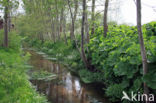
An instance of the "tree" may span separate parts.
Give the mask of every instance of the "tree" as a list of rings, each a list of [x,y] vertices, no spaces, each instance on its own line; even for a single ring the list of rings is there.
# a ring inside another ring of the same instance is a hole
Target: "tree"
[[[85,38],[86,44],[88,44],[90,40],[89,29],[88,16],[87,4],[86,6],[85,19]]]
[[[86,0],[83,0],[83,4],[82,2],[83,8],[82,20],[81,33],[81,57],[86,67],[87,68],[91,70],[92,70],[92,67],[88,61],[86,55],[85,56],[84,45],[84,31],[85,27],[86,13]]]
[[[4,47],[8,47],[8,21],[9,7],[9,0],[7,0],[6,3],[4,11]]]
[[[3,45],[4,47],[8,47],[8,43],[9,45],[8,40],[8,32],[10,31],[11,25],[11,15],[10,14],[12,9],[17,9],[18,5],[18,0],[10,0],[12,1],[8,0],[0,0],[0,3],[2,7],[2,10],[4,10],[4,41]]]
[[[75,23],[77,15],[78,9],[78,0],[74,0],[74,13],[72,12],[71,1],[70,0],[66,1],[68,2],[69,9],[71,17],[72,24],[71,27],[71,32],[70,33],[71,39],[72,41],[75,37],[74,36],[75,27]]]
[[[148,71],[147,59],[146,50],[144,44],[143,35],[142,34],[141,19],[141,0],[136,0],[137,10],[137,26],[139,39],[141,51],[142,60],[143,68],[143,75],[146,75]],[[149,95],[149,91],[146,83],[144,83],[144,93],[148,95]],[[148,103],[147,99],[146,102],[147,103]]]
[[[107,19],[108,11],[109,0],[107,0],[105,1],[104,14],[103,26],[104,30],[104,37],[108,36],[107,35],[108,29]]]
[[[93,35],[94,34],[95,24],[95,0],[92,0],[92,9],[91,22],[92,20],[91,29],[91,34]]]
[[[44,41],[45,40],[50,40],[54,42],[61,39],[61,35],[63,28],[62,24],[64,15],[64,13],[66,9],[65,1],[61,0],[23,0],[24,6],[24,10],[25,8],[27,18],[25,18],[25,26],[27,23],[27,27],[25,27],[28,33],[29,30],[29,36],[35,38],[33,37],[37,37],[40,40]],[[30,27],[32,28],[29,28]]]

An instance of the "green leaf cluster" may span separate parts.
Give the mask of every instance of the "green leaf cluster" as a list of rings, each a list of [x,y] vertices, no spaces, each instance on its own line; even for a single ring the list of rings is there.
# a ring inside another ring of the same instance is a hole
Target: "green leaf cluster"
[[[156,78],[155,72],[156,64],[156,39],[155,32],[156,34],[155,28],[156,22],[152,22],[143,26],[143,34],[146,48],[147,52],[148,61],[149,73],[143,78],[142,62],[141,57],[140,47],[138,38],[137,29],[136,27],[132,27],[124,25],[114,25],[109,27],[109,30],[108,35],[105,39],[102,34],[103,31],[101,27],[97,29],[95,34],[91,39],[90,43],[88,44],[89,48],[90,57],[93,65],[94,65],[97,71],[99,71],[103,72],[104,78],[104,83],[107,87],[106,89],[105,87],[106,93],[106,94],[112,98],[114,100],[121,98],[122,95],[119,95],[117,91],[120,89],[120,93],[122,93],[121,91],[124,90],[128,92],[133,91],[137,92],[142,91],[143,88],[142,83],[146,81],[147,85],[153,90],[150,92],[153,92],[155,88],[156,82],[153,78]]]

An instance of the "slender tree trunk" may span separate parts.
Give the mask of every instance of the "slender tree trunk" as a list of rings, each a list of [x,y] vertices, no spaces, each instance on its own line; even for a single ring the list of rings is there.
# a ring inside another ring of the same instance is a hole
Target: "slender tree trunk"
[[[85,16],[86,14],[85,19],[85,35],[86,33],[85,37],[86,43],[89,43],[90,39],[89,33],[89,29],[88,18],[88,14],[86,10]]]
[[[78,9],[78,0],[74,0],[75,9],[74,14],[74,22],[76,20]]]
[[[138,33],[139,39],[141,50],[142,61],[143,67],[143,75],[146,75],[148,71],[147,58],[146,52],[145,48],[144,43],[142,32],[141,21],[141,0],[136,0],[137,2],[136,1],[137,7],[137,23]],[[148,95],[149,95],[149,91],[146,83],[144,83],[144,93]],[[147,100],[146,103],[149,103]]]
[[[68,45],[66,32],[66,18],[64,21],[64,25],[63,23],[64,27],[63,30],[65,43]]]
[[[63,19],[64,13],[64,8],[61,9],[60,22],[60,39],[63,32],[63,28],[64,18]]]
[[[86,9],[86,0],[83,0],[83,9],[82,22],[81,35],[81,56],[84,63],[86,67],[87,68],[91,70],[92,70],[92,68],[89,63],[86,57],[84,49],[84,33],[85,23]]]
[[[60,16],[57,12],[57,28],[58,40],[62,39],[61,38],[60,29],[60,18],[59,20]]]
[[[55,23],[54,18],[52,18],[51,23],[51,37],[52,37],[54,42],[56,42],[55,29]]]
[[[6,5],[5,7],[4,14],[5,12],[4,17],[4,47],[8,47],[8,11],[9,13],[8,5]],[[9,0],[6,1],[9,2]]]
[[[94,34],[95,26],[95,0],[92,0],[92,9],[91,22],[92,22],[91,27],[91,34],[93,35]]]
[[[78,7],[78,0],[74,0],[75,10],[74,9],[74,14],[73,14],[71,6],[70,1],[68,0],[68,4],[69,8],[72,21],[71,29],[70,36],[72,41],[74,38],[75,27],[75,23],[77,15]]]
[[[12,31],[11,30],[11,12],[10,12],[8,14],[8,32]],[[9,12],[10,10],[10,9],[9,7]]]
[[[109,0],[107,0],[105,1],[104,14],[104,19],[103,23],[104,33],[104,37],[108,36],[107,35],[108,29],[107,18],[108,14],[108,10]]]
[[[56,18],[55,22],[56,20],[55,24],[56,28],[56,32],[57,40],[60,40],[60,25],[59,27],[60,23],[60,19],[58,18],[60,18],[58,4],[58,0],[55,0],[55,7],[56,13],[55,11],[56,16],[55,20]]]
[[[66,32],[66,15],[64,13],[63,16],[64,14],[63,19],[63,31],[65,43],[68,45]]]
[[[73,39],[74,33],[75,23],[74,19],[73,14],[70,3],[70,0],[68,0],[68,5],[71,17],[72,25],[71,23],[71,27],[70,30],[71,28],[70,33],[70,37],[72,41]]]

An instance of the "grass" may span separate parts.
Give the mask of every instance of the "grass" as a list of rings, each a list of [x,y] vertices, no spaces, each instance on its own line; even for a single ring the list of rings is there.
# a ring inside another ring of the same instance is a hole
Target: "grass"
[[[27,61],[29,58],[29,54],[27,54],[24,56],[22,52],[20,50],[18,51],[11,49],[7,49],[1,48],[0,51],[0,103],[47,103],[47,101],[46,97],[41,94],[39,94],[30,82],[29,80],[29,76],[26,73],[28,69]]]

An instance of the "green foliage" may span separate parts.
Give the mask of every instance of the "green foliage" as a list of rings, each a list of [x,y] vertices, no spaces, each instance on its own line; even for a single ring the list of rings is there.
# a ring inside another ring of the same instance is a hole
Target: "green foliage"
[[[156,65],[154,64],[150,64],[149,69],[150,70],[148,74],[144,76],[143,80],[146,82],[149,87],[155,90],[156,90]]]
[[[102,82],[103,80],[103,73],[93,72],[88,71],[90,70],[83,69],[79,71],[79,73],[81,80],[85,83],[89,83],[98,82]]]
[[[156,22],[152,22],[143,26],[145,27],[143,28],[146,28],[145,31],[148,36],[156,36]]]
[[[12,1],[4,0],[0,0],[0,5],[3,7],[0,7],[0,9],[2,9],[3,10],[5,6],[8,6],[12,8],[10,9],[14,9],[14,10],[18,8],[19,2],[18,0],[10,0]]]
[[[9,47],[11,48],[0,48],[0,103],[47,103],[46,97],[39,95],[29,81],[29,77],[26,74],[28,67],[27,61],[29,60],[30,54],[28,53],[24,54],[19,48],[21,47],[21,42],[20,44],[21,38],[17,35],[14,33],[16,32],[10,32],[9,40],[10,44]]]
[[[73,49],[73,45],[72,47],[71,43],[68,43],[68,45],[61,41],[54,42],[50,41],[46,41],[42,43],[41,41],[36,39],[34,40],[30,40],[26,39],[25,42],[29,43],[29,46],[36,48],[38,50],[40,50],[53,57],[53,58],[57,58],[58,60],[67,62],[68,63],[73,63],[73,59],[75,59],[76,57],[76,59],[80,58],[79,55],[78,51],[75,49]]]
[[[19,49],[21,46],[21,37],[14,31],[10,32],[9,32],[8,36],[9,34],[9,48],[11,48],[15,50],[19,50]]]
[[[4,41],[3,42],[4,37],[3,33],[4,35],[4,30],[0,30],[0,35],[1,33],[0,38],[0,46],[2,46]]]
[[[19,49],[21,46],[21,36],[16,33],[15,31],[11,31],[11,33],[10,31],[8,35],[9,37],[8,36],[9,42],[9,48],[16,50],[20,50]],[[4,30],[0,30],[0,34],[3,34],[1,35],[0,36],[0,46],[2,46],[4,41],[4,39],[3,41],[4,37],[3,33],[4,35]]]
[[[97,33],[91,39],[91,40],[88,46],[89,46],[90,57],[92,62],[98,71],[100,71],[104,73],[104,83],[109,87],[107,88],[106,89],[106,94],[111,97],[111,98],[114,102],[122,97],[121,92],[122,94],[122,90],[124,90],[128,92],[132,91],[139,92],[137,91],[142,91],[143,87],[142,86],[143,81],[144,80],[151,89],[155,89],[155,85],[156,81],[151,78],[155,78],[155,69],[154,69],[156,65],[156,45],[155,32],[156,34],[155,27],[156,23],[154,22],[153,22],[148,24],[144,25],[143,30],[144,39],[147,52],[149,67],[149,72],[144,78],[142,81],[141,77],[143,76],[142,71],[142,63],[140,50],[140,46],[139,44],[137,31],[136,27],[131,27],[124,25],[117,26],[117,25],[110,26],[107,38],[103,38],[102,31],[102,29],[98,28],[95,32]],[[122,83],[124,83],[124,88]]]
[[[16,68],[17,69],[11,68],[0,68],[0,90],[1,90],[0,94],[1,96],[0,103],[27,103],[25,102],[32,103],[45,103],[46,101],[45,97],[44,97],[38,96],[40,95],[36,93],[35,88],[32,88],[32,86],[28,80],[28,78],[24,72]]]
[[[124,90],[122,86],[122,84],[116,84],[109,86],[106,91],[106,95],[111,97],[111,100],[114,101],[119,101],[117,100],[121,99],[123,90]]]
[[[37,72],[33,72],[31,75],[31,79],[34,80],[39,80],[50,81],[56,79],[57,76],[55,74],[47,72],[48,71],[41,71]]]

